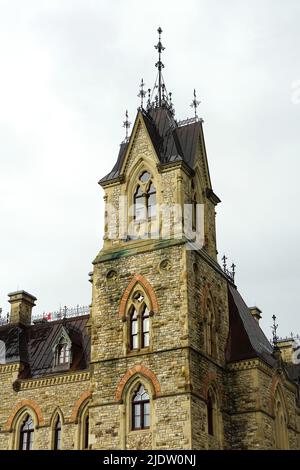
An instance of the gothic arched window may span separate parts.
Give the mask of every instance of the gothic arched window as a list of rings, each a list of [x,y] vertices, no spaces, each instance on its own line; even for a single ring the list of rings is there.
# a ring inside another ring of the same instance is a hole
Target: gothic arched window
[[[137,430],[146,429],[150,427],[150,400],[149,395],[143,384],[140,384],[132,399],[132,429]]]
[[[216,322],[213,304],[212,300],[209,296],[206,303],[206,350],[207,354],[213,357],[217,357],[217,339],[216,326]]]
[[[54,359],[54,365],[56,366],[60,366],[67,365],[70,363],[71,355],[71,346],[67,340],[65,339],[67,338],[62,337],[58,343],[55,348]]]
[[[19,450],[32,450],[33,448],[34,436],[34,425],[32,417],[30,415],[26,415],[26,416],[21,426],[20,431]]]
[[[88,449],[89,447],[89,416],[88,414],[84,417],[83,424],[83,435],[84,433],[83,440],[83,447],[84,449]]]
[[[149,309],[145,300],[145,295],[140,291],[136,291],[132,297],[129,308],[129,336],[130,334],[129,342],[131,350],[137,350],[149,347],[150,343],[150,313]]]
[[[286,414],[283,405],[283,401],[278,391],[275,400],[275,440],[277,449],[288,449],[287,423]]]
[[[138,222],[139,221],[144,221],[154,219],[156,218],[156,189],[152,180],[149,172],[145,171],[140,175],[138,184],[134,194],[134,220]]]
[[[211,395],[211,393],[208,394],[207,403],[207,422],[208,434],[210,435],[214,435],[214,416],[213,401]]]
[[[207,395],[207,401],[206,405],[207,411],[207,433],[211,436],[213,436],[220,440],[220,414],[218,402],[216,393],[215,392],[212,388],[210,388]]]
[[[61,428],[62,430],[60,416],[58,415],[55,422],[54,433],[54,450],[61,450]]]
[[[143,309],[141,325],[142,329],[141,334],[141,347],[144,348],[149,347],[150,333],[150,322],[149,311],[146,305],[144,305]]]
[[[79,441],[79,449],[86,450],[90,449],[90,438],[89,440],[90,432],[90,427],[89,406],[89,401],[87,401],[83,406],[80,411],[79,418],[79,427],[78,431]]]
[[[138,349],[139,345],[139,324],[137,311],[134,307],[133,309],[130,316],[130,341],[131,349]]]
[[[195,193],[192,200],[192,230],[195,232],[197,228],[197,198],[196,193]]]
[[[134,217],[136,221],[140,221],[145,219],[146,218],[146,214],[145,209],[146,209],[145,205],[145,201],[144,194],[140,186],[137,186],[137,188],[134,195]]]

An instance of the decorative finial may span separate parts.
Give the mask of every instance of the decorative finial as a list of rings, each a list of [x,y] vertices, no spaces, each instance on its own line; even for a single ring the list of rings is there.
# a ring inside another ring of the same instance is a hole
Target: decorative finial
[[[159,35],[159,37],[158,44],[154,46],[157,50],[159,55],[158,60],[158,61],[155,65],[158,69],[158,104],[159,108],[161,106],[162,98],[162,70],[164,67],[164,65],[161,60],[161,54],[165,49],[162,44],[161,40],[161,36],[162,30],[160,26],[157,31]]]
[[[148,111],[151,106],[151,90],[149,87],[148,92],[147,107],[147,109]]]
[[[232,278],[234,282],[235,276],[235,270],[236,266],[233,262],[231,266],[232,272]]]
[[[198,118],[197,113],[197,107],[198,107],[200,103],[201,102],[197,100],[196,91],[194,88],[193,99],[193,100],[190,106],[190,107],[194,108],[195,117],[196,119]]]
[[[130,128],[131,124],[131,122],[129,122],[128,117],[128,110],[126,110],[125,115],[125,121],[123,121],[123,127],[125,128],[126,132],[126,134],[124,142],[128,142],[128,129]]]
[[[225,272],[227,269],[227,259],[228,259],[225,255],[224,253],[224,256],[222,258],[223,264],[223,268]]]
[[[172,92],[169,92],[168,96],[169,108],[170,111],[173,117],[175,114],[175,110],[173,106],[172,97]]]
[[[277,334],[278,324],[276,324],[276,316],[274,315],[272,316],[273,322],[273,324],[271,328],[272,330],[273,340],[273,344],[274,348],[277,348],[278,337]]]
[[[137,95],[141,100],[141,104],[140,109],[143,109],[143,102],[146,95],[146,91],[144,89],[145,84],[143,80],[143,77],[141,80],[140,86],[140,90],[138,95]]]

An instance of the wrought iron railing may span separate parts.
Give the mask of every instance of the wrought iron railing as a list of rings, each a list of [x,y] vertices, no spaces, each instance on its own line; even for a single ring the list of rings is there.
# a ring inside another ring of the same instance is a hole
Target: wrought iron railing
[[[70,318],[79,316],[86,315],[90,313],[90,307],[88,306],[83,306],[77,305],[76,307],[72,307],[70,308],[66,306],[60,308],[59,310],[51,312],[45,312],[44,311],[42,315],[34,315],[31,320],[35,323],[41,321],[53,321],[62,319],[66,318]]]
[[[36,323],[40,322],[60,320],[60,319],[69,318],[86,315],[90,313],[90,306],[82,306],[78,305],[70,308],[66,306],[56,311],[50,312],[43,312],[42,314],[32,315],[32,323]],[[0,307],[0,327],[8,323],[9,323],[9,313],[5,314],[2,313],[2,309]]]
[[[178,127],[180,127],[194,123],[199,121],[199,118],[197,117],[191,117],[193,118],[189,118],[182,120],[178,121],[177,123]],[[202,121],[201,118],[200,121]]]

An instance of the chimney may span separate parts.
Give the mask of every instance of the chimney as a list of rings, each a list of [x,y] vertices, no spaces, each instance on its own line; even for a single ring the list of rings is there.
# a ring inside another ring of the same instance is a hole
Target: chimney
[[[283,361],[288,363],[292,363],[293,361],[293,357],[295,349],[297,349],[294,338],[286,338],[284,339],[279,339],[277,342],[277,347],[280,349]]]
[[[259,321],[262,317],[261,313],[263,312],[257,307],[255,305],[254,307],[250,307],[249,309],[251,314],[255,319],[259,324]]]
[[[22,290],[8,294],[9,300],[10,305],[11,303],[10,324],[16,324],[20,323],[24,325],[31,325],[31,319],[32,309],[35,305],[36,298],[30,294]]]

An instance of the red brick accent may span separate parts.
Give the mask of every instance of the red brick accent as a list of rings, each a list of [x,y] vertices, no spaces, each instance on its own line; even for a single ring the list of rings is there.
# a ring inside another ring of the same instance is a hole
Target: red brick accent
[[[85,400],[86,400],[92,396],[92,392],[90,391],[84,391],[76,402],[74,406],[72,411],[71,418],[70,418],[72,422],[75,422],[77,418],[81,407]]]
[[[155,312],[159,311],[158,310],[158,304],[155,293],[151,285],[142,275],[138,274],[133,277],[133,278],[125,290],[122,297],[120,302],[119,313],[120,317],[125,315],[127,301],[133,289],[137,283],[140,283],[145,290],[146,292],[149,296],[151,304],[151,309]]]
[[[127,371],[120,381],[117,388],[115,396],[116,401],[121,401],[123,391],[126,384],[130,378],[139,373],[140,374],[144,376],[150,380],[153,386],[156,395],[160,393],[160,385],[158,380],[153,372],[144,366],[140,364],[138,364],[133,367]]]
[[[7,421],[5,427],[6,430],[11,430],[13,421],[14,420],[16,415],[22,408],[26,409],[27,408],[30,410],[34,411],[35,414],[37,418],[38,424],[38,425],[42,425],[44,424],[44,420],[42,416],[41,410],[37,403],[31,400],[24,399],[18,403],[17,404],[14,408],[10,415],[10,416]]]

